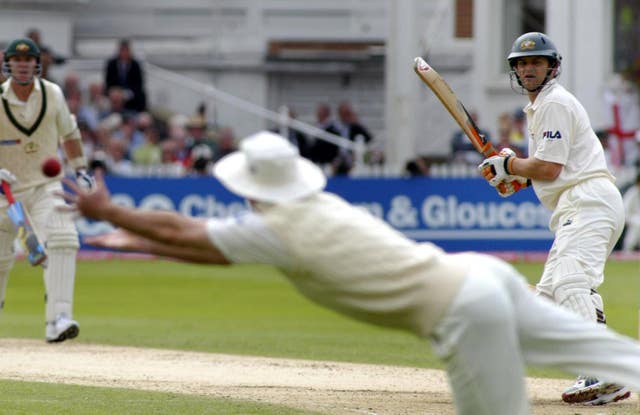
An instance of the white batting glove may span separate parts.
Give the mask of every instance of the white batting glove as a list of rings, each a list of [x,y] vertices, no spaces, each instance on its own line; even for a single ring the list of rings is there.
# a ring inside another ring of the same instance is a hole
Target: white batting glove
[[[521,176],[513,175],[509,175],[506,180],[500,183],[495,187],[497,192],[500,196],[505,198],[510,196],[520,190],[530,185],[530,181],[526,178]]]
[[[4,169],[0,169],[0,182],[4,181],[9,183],[10,184],[14,184],[17,180],[17,179],[9,170],[2,168]]]
[[[498,155],[487,158],[478,166],[478,169],[486,180],[488,180],[491,186],[496,187],[502,182],[505,182],[510,174],[507,167],[510,159],[515,156],[515,152],[508,148],[504,148]]]
[[[76,182],[79,186],[85,190],[89,191],[95,188],[96,184],[95,179],[84,169],[78,169],[76,172]]]

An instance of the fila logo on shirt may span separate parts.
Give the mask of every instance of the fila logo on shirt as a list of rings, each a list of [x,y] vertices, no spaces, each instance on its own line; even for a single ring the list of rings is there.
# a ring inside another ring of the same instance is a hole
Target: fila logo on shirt
[[[545,131],[544,130],[542,137],[547,140],[560,139],[562,138],[562,136],[559,130],[554,131],[556,132],[549,130]]]

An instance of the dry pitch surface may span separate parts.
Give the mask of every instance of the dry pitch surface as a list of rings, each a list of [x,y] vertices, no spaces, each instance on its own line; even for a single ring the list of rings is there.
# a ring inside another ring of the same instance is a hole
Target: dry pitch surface
[[[167,350],[93,345],[70,342],[50,346],[42,341],[19,339],[1,339],[0,344],[0,377],[5,379],[125,388],[203,395],[221,398],[268,402],[335,415],[365,414],[370,415],[453,415],[452,401],[444,373],[436,370],[373,365],[252,357]],[[559,394],[568,385],[568,380],[544,379],[527,379],[535,415],[638,414],[636,395],[622,402],[602,407],[569,406],[559,401]]]

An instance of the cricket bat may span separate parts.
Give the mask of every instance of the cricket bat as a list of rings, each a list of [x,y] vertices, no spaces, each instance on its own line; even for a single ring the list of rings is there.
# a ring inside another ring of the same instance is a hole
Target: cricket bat
[[[31,265],[36,266],[42,264],[47,258],[44,247],[34,228],[33,228],[31,219],[21,202],[15,200],[8,182],[2,180],[2,188],[9,204],[7,212],[8,217],[12,222],[17,233],[17,237]]]
[[[476,150],[486,158],[499,154],[488,139],[479,133],[479,129],[460,100],[456,96],[452,89],[440,74],[431,67],[425,60],[417,56],[414,60],[414,70],[420,79],[431,89],[451,115],[473,145]],[[513,185],[516,192],[525,187],[518,182],[514,181]]]

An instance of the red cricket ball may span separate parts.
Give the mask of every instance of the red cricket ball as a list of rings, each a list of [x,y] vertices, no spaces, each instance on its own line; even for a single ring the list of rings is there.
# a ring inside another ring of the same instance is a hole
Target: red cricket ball
[[[59,160],[55,157],[51,157],[44,160],[42,164],[42,171],[45,176],[50,177],[55,177],[60,173],[61,169],[61,164]]]

